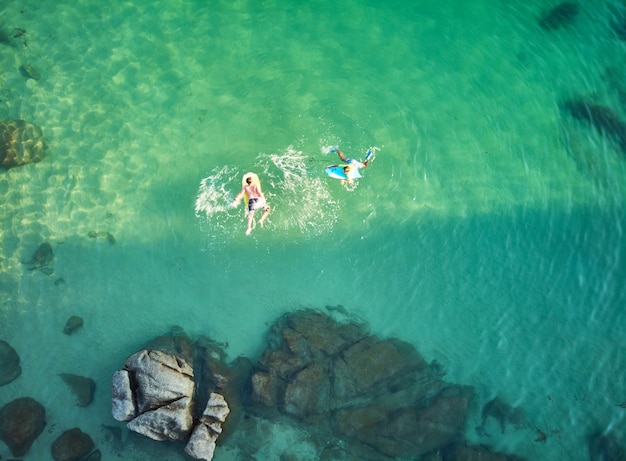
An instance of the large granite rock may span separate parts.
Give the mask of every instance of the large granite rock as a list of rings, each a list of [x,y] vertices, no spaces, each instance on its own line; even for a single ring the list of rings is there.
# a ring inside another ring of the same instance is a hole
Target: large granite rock
[[[319,440],[340,439],[350,444],[350,453],[363,459],[404,458],[417,458],[427,453],[462,441],[467,412],[473,395],[472,388],[446,383],[441,378],[441,370],[428,364],[411,345],[396,339],[381,339],[369,334],[364,326],[352,323],[342,324],[317,311],[306,310],[287,314],[273,326],[268,340],[269,346],[263,353],[251,377],[251,411],[263,415],[281,414],[311,426],[318,426]]]
[[[124,370],[115,374],[112,386],[113,416],[118,420],[127,421],[129,429],[156,440],[187,440],[193,427],[192,404],[194,385],[193,370],[183,359],[160,351],[142,350],[127,359]]]
[[[20,359],[14,348],[8,343],[0,339],[0,386],[3,386],[11,382],[19,377],[21,373]]]
[[[225,364],[225,352],[216,343],[204,337],[193,343],[178,327],[169,335],[159,337],[151,341],[148,348],[137,353],[128,358],[123,369],[116,371],[112,380],[112,415],[117,420],[127,422],[127,427],[133,431],[159,441],[169,440],[186,442],[185,453],[194,458],[210,461],[213,457],[217,441],[223,431],[223,426],[231,410],[226,400],[232,398],[238,411],[242,407],[238,387],[248,380],[250,367],[245,360],[237,360],[232,367]]]
[[[206,407],[187,444],[185,448],[185,452],[194,458],[208,461],[212,460],[216,445],[217,439],[222,432],[222,425],[225,421],[230,411],[226,402],[223,396],[216,393],[212,393]]]
[[[0,437],[8,446],[14,456],[20,457],[25,455],[28,451],[37,437],[41,434],[45,425],[45,410],[43,406],[35,400],[29,397],[23,397],[12,401],[0,409]]]
[[[0,122],[0,167],[7,169],[18,166],[34,162],[39,162],[44,158],[46,146],[41,128],[23,120],[17,120],[7,119]]]

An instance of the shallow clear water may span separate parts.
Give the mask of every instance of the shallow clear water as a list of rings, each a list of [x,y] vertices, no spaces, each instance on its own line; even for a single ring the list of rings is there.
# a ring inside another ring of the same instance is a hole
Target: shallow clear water
[[[560,112],[558,102],[573,96],[584,96],[626,117],[626,43],[617,39],[610,27],[613,10],[608,2],[589,2],[570,26],[547,32],[536,23],[545,6],[537,0],[514,6],[501,0],[401,2],[345,1],[285,5],[278,1],[196,2],[179,0],[95,5],[91,2],[6,2],[0,9],[0,26],[12,46],[0,44],[0,118],[23,118],[42,127],[49,146],[45,161],[0,173],[0,336],[18,349],[24,370],[20,379],[0,389],[0,404],[26,394],[46,403],[49,426],[25,459],[45,459],[52,441],[65,429],[79,424],[106,454],[100,424],[111,424],[108,389],[111,375],[133,351],[174,325],[228,343],[230,357],[258,355],[267,325],[284,312],[306,306],[344,305],[352,317],[368,322],[373,333],[411,341],[426,358],[443,364],[451,381],[476,386],[479,406],[496,395],[525,409],[534,426],[550,435],[541,443],[532,429],[499,431],[490,427],[491,439],[475,432],[479,417],[468,423],[467,439],[533,459],[586,459],[586,436],[609,428],[624,436],[624,350],[626,157],[613,140]],[[243,210],[227,208],[247,171],[257,171],[273,209],[266,226],[246,238]],[[358,159],[373,145],[377,156],[357,184],[347,188],[323,175],[323,167],[338,160],[328,147],[336,144]],[[97,400],[88,408],[78,408],[58,373],[78,373],[98,380]],[[48,276],[22,264],[44,240],[51,243],[55,254],[54,273]],[[68,316],[83,316],[86,326],[72,337],[61,333]],[[40,72],[41,80],[24,79],[18,68],[27,62]],[[232,459],[234,448],[223,447],[214,459]],[[116,242],[87,236],[90,231],[112,234]],[[22,37],[12,38],[17,28],[27,31]]]

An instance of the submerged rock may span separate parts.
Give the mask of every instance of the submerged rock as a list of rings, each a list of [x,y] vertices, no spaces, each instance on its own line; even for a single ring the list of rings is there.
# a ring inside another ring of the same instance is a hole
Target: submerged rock
[[[379,458],[385,457],[416,458],[432,450],[461,441],[467,413],[473,390],[468,387],[446,383],[441,380],[441,373],[429,365],[411,345],[396,339],[381,339],[368,333],[362,325],[337,323],[326,315],[316,311],[307,310],[284,315],[272,328],[267,349],[263,353],[251,379],[251,411],[265,414],[267,409],[318,427],[320,442],[336,438],[350,444],[350,452],[353,457],[374,450]]]
[[[507,425],[512,425],[519,428],[527,423],[525,412],[521,408],[511,406],[498,397],[496,397],[484,405],[482,412],[481,426],[478,428],[479,432],[485,433],[484,429],[488,419],[491,418],[495,419],[500,427],[501,433],[505,433]]]
[[[34,162],[39,162],[44,158],[46,146],[41,128],[23,120],[16,120],[8,119],[0,122],[0,167],[7,169],[18,166]]]
[[[581,98],[565,100],[560,107],[577,120],[584,121],[592,126],[602,134],[611,139],[618,145],[623,154],[626,154],[626,122],[622,121],[617,113],[607,107],[587,101]]]
[[[96,385],[93,379],[71,374],[60,374],[60,376],[70,388],[77,397],[77,405],[81,407],[87,406],[92,402]]]
[[[494,452],[488,447],[483,445],[473,445],[471,446],[459,445],[448,447],[443,451],[444,453],[443,459],[448,460],[479,461],[523,461],[523,459],[515,455],[511,455],[502,453]]]
[[[83,327],[84,322],[82,317],[73,315],[67,321],[64,328],[63,332],[68,335],[72,334],[79,329]]]
[[[19,377],[21,373],[20,359],[14,348],[8,343],[0,339],[0,386],[3,386],[13,381]]]
[[[578,3],[570,2],[563,2],[544,13],[539,20],[539,24],[543,29],[548,30],[556,29],[570,25],[578,14],[579,12],[579,7]]]
[[[590,461],[622,461],[626,460],[626,447],[623,442],[620,442],[613,433],[610,432],[605,434],[595,434],[590,437],[588,449],[589,449],[589,457]]]
[[[116,243],[116,239],[115,238],[110,232],[106,231],[98,232],[93,230],[88,232],[88,237],[93,239],[100,238],[106,238],[107,241],[112,245]]]
[[[27,63],[20,66],[19,70],[22,76],[27,79],[40,80],[41,76],[39,72],[30,64]]]
[[[93,452],[95,445],[93,441],[89,435],[83,432],[78,428],[73,428],[63,433],[53,444],[51,450],[53,458],[57,461],[78,461],[82,460]]]
[[[23,264],[28,264],[28,270],[40,270],[44,272],[49,275],[54,271],[50,266],[54,258],[53,251],[51,245],[47,242],[43,242],[45,243],[40,244],[33,254],[30,260],[23,262]]]
[[[45,409],[40,403],[29,397],[23,397],[12,401],[0,409],[0,437],[8,446],[14,456],[20,457],[26,454],[34,442],[41,433],[45,425]]]

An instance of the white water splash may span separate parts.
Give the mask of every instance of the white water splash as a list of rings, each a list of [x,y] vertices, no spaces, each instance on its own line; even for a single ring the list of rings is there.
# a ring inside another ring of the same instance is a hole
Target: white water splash
[[[241,175],[248,171],[256,172],[259,176],[264,194],[272,210],[267,221],[266,228],[271,229],[273,235],[294,238],[291,234],[295,232],[305,238],[318,235],[331,229],[336,222],[339,211],[339,204],[331,195],[328,188],[329,184],[323,173],[323,165],[290,146],[284,152],[268,154],[262,153],[257,156],[254,167],[247,166],[241,170],[228,166],[217,167],[205,178],[201,180],[195,203],[195,216],[200,220],[208,235],[219,240],[229,236],[238,236],[240,229],[245,223],[238,212],[230,204],[235,194],[239,192]]]

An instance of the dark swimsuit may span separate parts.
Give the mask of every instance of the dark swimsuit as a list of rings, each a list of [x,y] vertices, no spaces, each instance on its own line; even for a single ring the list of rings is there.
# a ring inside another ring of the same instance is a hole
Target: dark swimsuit
[[[252,211],[255,209],[254,206],[258,200],[258,198],[250,198],[248,202],[248,211]]]

